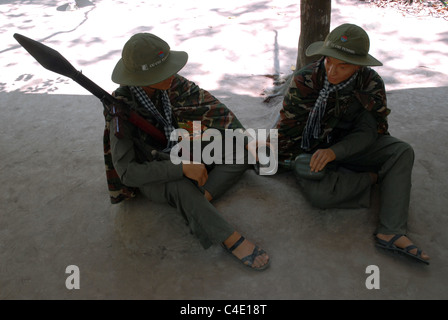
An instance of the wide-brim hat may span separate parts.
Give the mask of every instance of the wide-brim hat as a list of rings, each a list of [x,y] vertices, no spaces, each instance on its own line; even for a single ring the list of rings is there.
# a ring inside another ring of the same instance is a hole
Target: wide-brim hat
[[[156,84],[170,77],[180,71],[186,65],[188,58],[188,53],[181,51],[174,51],[170,50],[170,46],[162,39],[150,33],[139,33],[132,36],[125,44],[122,51],[122,57],[117,63],[112,73],[112,81],[120,85],[145,86]]]
[[[315,42],[308,46],[305,53],[308,56],[320,55],[332,57],[354,65],[367,66],[382,66],[382,63],[368,53],[370,48],[370,42],[367,33],[359,26],[352,24],[344,24],[339,26],[329,33],[324,41]]]

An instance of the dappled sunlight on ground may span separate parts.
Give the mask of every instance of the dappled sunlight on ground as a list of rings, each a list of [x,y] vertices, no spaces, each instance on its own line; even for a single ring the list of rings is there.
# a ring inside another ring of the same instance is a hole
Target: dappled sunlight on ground
[[[196,1],[194,7],[179,5],[179,1],[165,1],[160,4],[149,3],[142,1],[129,6],[123,6],[121,1],[94,1],[94,6],[86,6],[74,11],[59,11],[55,2],[41,1],[39,5],[32,4],[18,5],[16,1],[0,6],[3,15],[8,18],[7,24],[0,26],[3,31],[1,38],[3,45],[1,49],[0,65],[9,69],[1,75],[0,89],[7,91],[17,90],[31,92],[85,93],[82,88],[60,84],[58,76],[40,68],[38,64],[13,40],[12,35],[16,32],[43,43],[58,51],[86,75],[109,90],[113,90],[115,86],[110,79],[110,73],[121,54],[121,48],[131,35],[138,32],[151,32],[165,39],[173,50],[183,50],[189,52],[189,63],[181,72],[189,76],[193,76],[196,81],[210,89],[218,89],[221,76],[230,75],[274,74],[274,46],[287,47],[293,53],[298,36],[298,5],[285,4],[281,1],[232,1],[222,2]],[[288,54],[282,54],[283,69],[288,71],[293,63]],[[31,74],[33,82],[23,83],[26,74]],[[121,10],[113,10],[116,5],[120,5]],[[47,83],[39,86],[35,81]],[[12,81],[21,77],[20,81]]]
[[[88,1],[76,11],[62,11],[63,5],[57,1],[20,1],[3,1],[0,10],[4,18],[0,24],[0,64],[2,71],[0,78],[0,90],[8,92],[17,90],[32,93],[51,93],[86,94],[85,90],[63,77],[45,70],[16,43],[12,36],[16,32],[41,42],[58,51],[87,76],[107,90],[112,91],[116,86],[110,79],[111,71],[120,57],[122,46],[132,34],[139,32],[152,32],[165,39],[173,49],[186,51],[189,55],[189,64],[180,72],[210,90],[220,90],[226,81],[234,76],[243,78],[266,75],[289,74],[294,67],[297,54],[297,44],[300,33],[300,4],[289,4],[284,1],[196,1],[193,6],[173,0],[157,3],[140,1],[126,7],[121,0],[111,1]],[[388,90],[407,87],[436,86],[441,82],[448,83],[448,63],[444,63],[448,52],[448,34],[443,20],[406,17],[392,9],[372,7],[359,1],[335,1],[332,10],[332,28],[343,22],[351,22],[363,26],[369,33],[371,40],[371,53],[383,62],[385,66],[378,69],[385,79]],[[226,90],[251,93],[243,84],[232,88],[226,85]],[[257,95],[265,89],[264,81],[258,90]],[[407,28],[401,28],[404,22]]]

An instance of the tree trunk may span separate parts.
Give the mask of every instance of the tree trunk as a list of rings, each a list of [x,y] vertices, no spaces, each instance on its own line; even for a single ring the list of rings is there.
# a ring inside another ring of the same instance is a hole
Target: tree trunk
[[[301,28],[298,46],[298,53],[296,65],[296,69],[299,69],[319,58],[315,56],[308,58],[305,54],[307,47],[312,43],[318,41],[323,41],[330,31],[331,11],[331,0],[301,0],[300,8],[301,10]]]

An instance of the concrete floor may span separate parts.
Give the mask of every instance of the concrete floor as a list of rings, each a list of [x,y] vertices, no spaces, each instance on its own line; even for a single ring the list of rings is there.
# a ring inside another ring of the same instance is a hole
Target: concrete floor
[[[389,122],[392,134],[412,144],[416,152],[409,222],[409,236],[432,257],[430,266],[396,255],[391,255],[374,248],[372,234],[377,224],[378,192],[374,189],[372,208],[356,210],[321,210],[311,207],[304,198],[292,177],[285,174],[269,177],[247,171],[240,183],[214,204],[237,229],[268,251],[272,258],[271,268],[261,273],[248,270],[217,246],[204,251],[173,208],[140,199],[118,205],[109,204],[103,163],[102,144],[103,117],[100,102],[71,80],[45,70],[15,42],[12,35],[17,32],[44,43],[57,50],[86,75],[109,92],[115,89],[110,74],[127,39],[136,32],[152,32],[167,40],[173,49],[187,51],[191,59],[181,73],[218,97],[233,110],[247,128],[270,128],[280,107],[281,97],[264,104],[262,92],[272,86],[272,80],[264,75],[289,74],[295,62],[299,28],[299,1],[199,1],[191,2],[168,0],[155,4],[143,1],[130,5],[118,0],[83,2],[78,11],[62,11],[65,2],[43,0],[31,2],[1,0],[0,47],[0,224],[0,299],[199,299],[293,300],[298,299],[448,299],[447,169],[444,163],[447,158],[448,38],[447,21],[442,19],[408,17],[388,9],[381,9],[356,1],[333,1],[332,28],[344,22],[356,23],[367,30],[371,39],[371,53],[385,64],[378,70],[385,80],[391,114]],[[366,289],[366,267],[376,264],[380,271],[380,289]],[[72,265],[79,267],[80,288],[68,290],[66,268]]]

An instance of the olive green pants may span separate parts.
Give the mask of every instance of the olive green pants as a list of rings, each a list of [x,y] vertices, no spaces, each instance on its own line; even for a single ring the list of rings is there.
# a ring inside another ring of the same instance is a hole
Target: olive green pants
[[[221,243],[231,235],[236,230],[226,220],[222,215],[204,196],[204,189],[208,191],[215,200],[233,186],[243,174],[249,166],[245,165],[230,164],[226,165],[215,165],[208,175],[208,179],[205,185],[201,188],[193,181],[185,177],[179,180],[146,187],[140,189],[141,192],[152,201],[157,202],[166,202],[177,209],[186,220],[192,232],[199,240],[202,246],[206,249],[212,245]]]
[[[349,208],[366,207],[370,206],[371,178],[368,172],[378,172],[381,199],[379,217],[379,225],[375,233],[392,234],[406,234],[411,188],[411,176],[414,160],[414,151],[410,145],[391,136],[380,136],[375,143],[362,153],[335,163],[337,169],[329,167],[323,179],[319,181],[310,180],[298,178],[298,182],[301,186],[306,196],[314,206],[322,208]],[[340,170],[341,166],[351,170]]]

